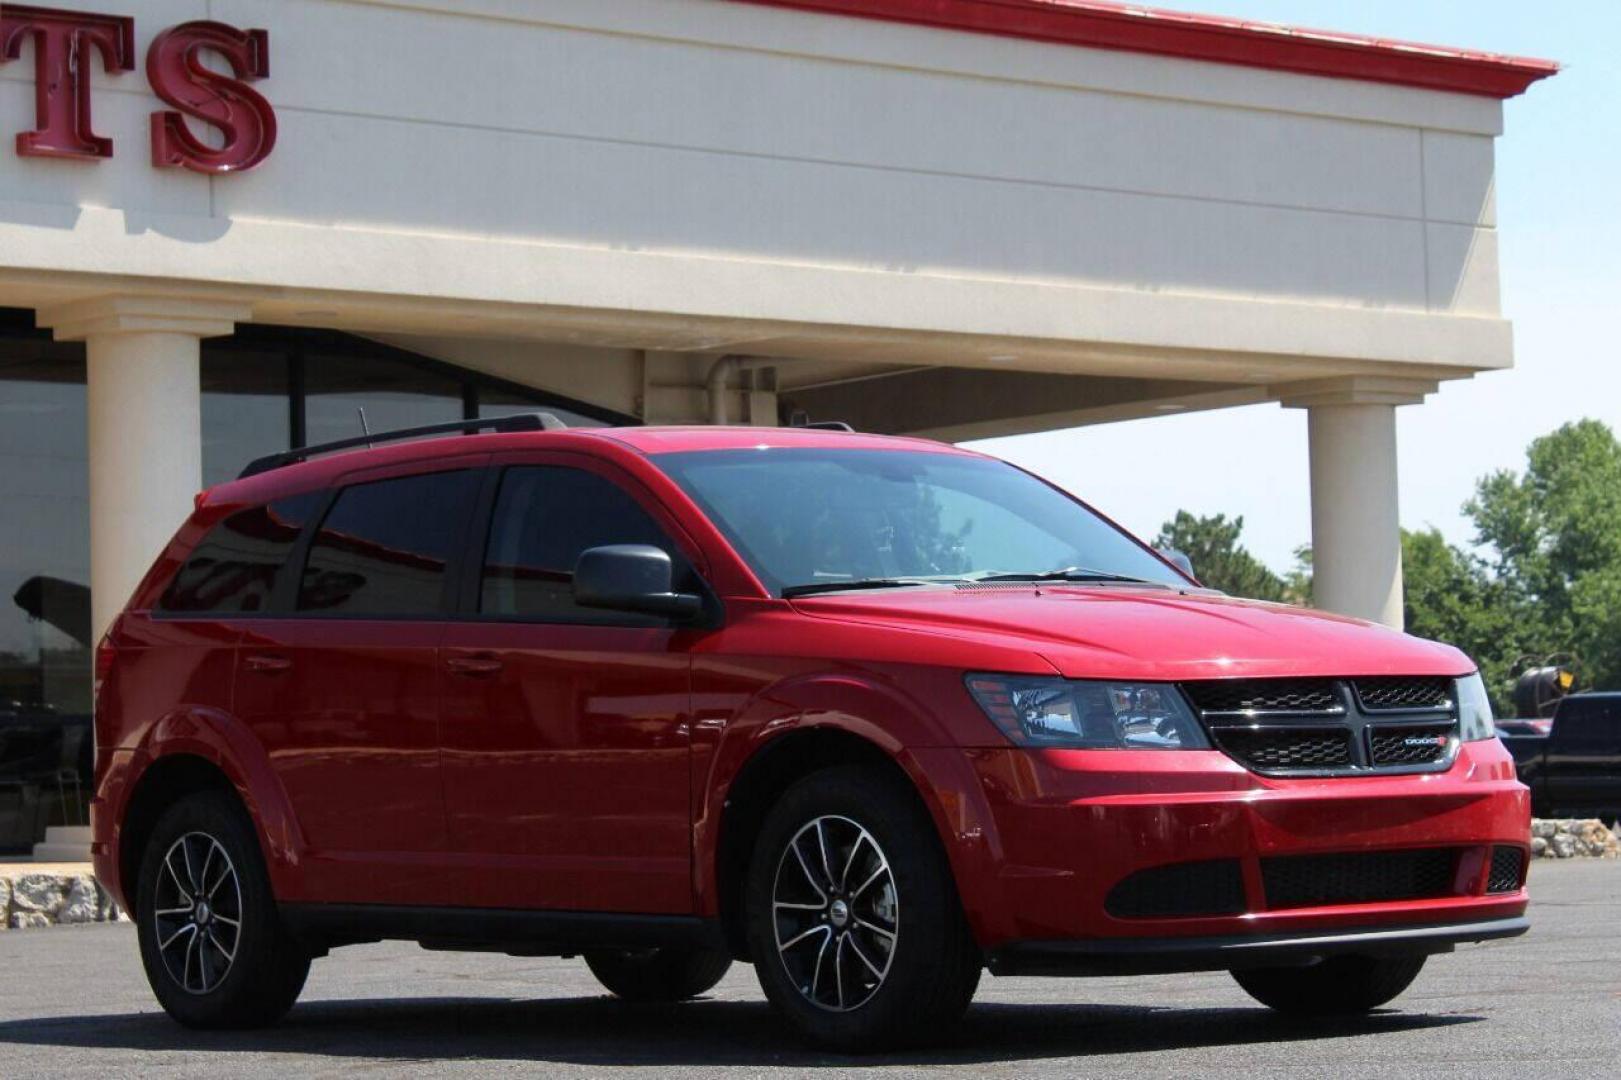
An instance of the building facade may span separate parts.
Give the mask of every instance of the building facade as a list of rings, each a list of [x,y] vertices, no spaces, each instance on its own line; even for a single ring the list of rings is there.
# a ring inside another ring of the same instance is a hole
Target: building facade
[[[204,486],[230,476],[255,455],[351,434],[407,424],[547,408],[574,423],[848,421],[863,429],[960,440],[1268,401],[1308,409],[1317,599],[1324,608],[1401,623],[1394,411],[1451,380],[1511,365],[1511,334],[1499,310],[1493,161],[1504,100],[1555,70],[1550,63],[1058,0],[59,0],[51,8],[0,2],[0,665],[0,710],[54,772],[28,806],[74,802],[75,751],[44,729],[83,726],[91,707],[91,646]]]

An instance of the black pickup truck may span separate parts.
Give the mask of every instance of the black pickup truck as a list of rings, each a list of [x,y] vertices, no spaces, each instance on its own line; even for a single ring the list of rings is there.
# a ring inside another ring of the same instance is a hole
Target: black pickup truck
[[[1517,725],[1513,720],[1499,723],[1499,736],[1514,758],[1520,780],[1531,788],[1534,815],[1540,817],[1601,817],[1609,821],[1621,814],[1621,692],[1579,693],[1560,699],[1547,734],[1536,731],[1539,726]]]

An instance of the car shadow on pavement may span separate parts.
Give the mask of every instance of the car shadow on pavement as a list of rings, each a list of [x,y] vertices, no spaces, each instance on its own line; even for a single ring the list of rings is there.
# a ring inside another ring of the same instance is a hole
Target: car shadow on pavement
[[[106,1049],[252,1053],[380,1060],[483,1059],[608,1066],[840,1066],[850,1058],[809,1049],[789,1032],[764,1003],[704,1000],[672,1006],[640,1006],[603,997],[538,1000],[439,998],[300,1003],[280,1026],[259,1032],[187,1032],[158,1012],[19,1020],[0,1023],[0,1044]],[[1028,1059],[1131,1053],[1243,1044],[1275,1044],[1354,1036],[1369,1037],[1478,1021],[1481,1017],[1388,1011],[1355,1018],[1311,1021],[1288,1020],[1261,1008],[1180,1009],[1132,1006],[978,1004],[938,1045],[915,1051],[860,1058],[864,1064],[982,1064]]]

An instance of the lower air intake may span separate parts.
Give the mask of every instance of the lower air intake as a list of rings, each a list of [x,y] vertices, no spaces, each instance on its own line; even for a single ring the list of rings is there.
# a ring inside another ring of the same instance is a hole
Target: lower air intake
[[[1244,913],[1246,906],[1240,863],[1236,860],[1213,860],[1162,866],[1140,871],[1125,878],[1110,891],[1105,905],[1106,911],[1115,918],[1164,918],[1233,915]]]
[[[1263,858],[1261,867],[1267,904],[1270,909],[1294,908],[1434,898],[1456,895],[1458,851],[1454,849],[1427,849],[1423,850]]]
[[[1523,885],[1525,866],[1525,854],[1522,848],[1510,846],[1495,846],[1492,851],[1487,887],[1487,893],[1507,893],[1516,891]]]

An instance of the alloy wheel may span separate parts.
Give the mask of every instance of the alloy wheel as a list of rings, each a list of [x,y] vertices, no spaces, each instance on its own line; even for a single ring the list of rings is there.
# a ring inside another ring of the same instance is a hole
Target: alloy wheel
[[[773,917],[778,955],[792,983],[806,1000],[823,1009],[841,1013],[859,1009],[879,991],[888,975],[898,940],[899,918],[898,894],[889,861],[871,833],[858,823],[844,816],[828,815],[814,819],[794,834],[779,858],[773,888]]]
[[[232,969],[241,940],[242,908],[241,885],[234,865],[221,842],[203,832],[190,832],[177,839],[164,856],[154,897],[153,913],[157,947],[170,978],[188,994],[205,995],[217,989]]]

